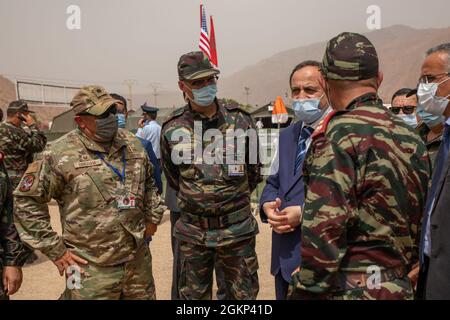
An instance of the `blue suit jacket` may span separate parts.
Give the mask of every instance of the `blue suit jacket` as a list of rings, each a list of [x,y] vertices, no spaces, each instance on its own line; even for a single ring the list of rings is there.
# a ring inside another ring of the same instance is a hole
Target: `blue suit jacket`
[[[295,163],[299,136],[303,124],[299,122],[281,131],[279,139],[279,167],[278,172],[267,179],[267,183],[260,199],[260,214],[263,222],[267,222],[267,217],[262,209],[263,203],[274,201],[277,197],[281,199],[282,203],[280,210],[290,206],[298,206],[303,204],[304,200],[304,187],[301,169],[294,177]],[[281,270],[283,278],[287,281],[290,281],[292,272],[300,265],[300,243],[301,237],[299,225],[294,232],[281,235],[274,232],[272,234],[272,251],[271,274],[276,275]]]

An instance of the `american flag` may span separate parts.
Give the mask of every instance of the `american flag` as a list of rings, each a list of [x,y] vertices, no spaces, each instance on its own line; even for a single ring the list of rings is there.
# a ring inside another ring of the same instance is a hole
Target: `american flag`
[[[201,31],[199,43],[199,47],[201,51],[205,53],[207,57],[211,60],[211,55],[210,50],[211,52],[208,30],[206,15],[204,6],[200,4],[201,25]]]

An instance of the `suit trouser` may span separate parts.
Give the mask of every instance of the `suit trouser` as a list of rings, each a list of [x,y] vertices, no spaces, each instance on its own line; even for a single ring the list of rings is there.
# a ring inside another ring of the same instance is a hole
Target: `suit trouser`
[[[179,300],[178,283],[180,275],[181,265],[180,252],[180,248],[178,240],[173,236],[174,225],[180,217],[180,212],[172,211],[170,212],[171,230],[171,243],[173,258],[172,284],[171,289],[171,300]],[[224,281],[224,277],[222,269],[216,265],[215,268],[216,278],[217,288],[218,286],[217,295],[217,300],[226,300],[226,286]]]
[[[281,270],[274,276],[275,278],[275,286],[276,300],[286,300],[287,298],[288,291],[289,287],[289,282],[288,282],[283,278]]]
[[[418,282],[417,284],[416,297],[417,300],[425,300],[426,298],[427,274],[428,276],[429,264],[430,260],[428,256],[424,255],[424,263],[422,267],[420,268]]]

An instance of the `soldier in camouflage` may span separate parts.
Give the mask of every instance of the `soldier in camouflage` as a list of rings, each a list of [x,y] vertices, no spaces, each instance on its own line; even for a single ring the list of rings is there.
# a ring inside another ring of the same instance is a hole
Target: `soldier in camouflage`
[[[178,62],[179,85],[187,101],[187,105],[175,111],[163,124],[161,139],[162,164],[168,183],[177,193],[181,216],[174,226],[174,235],[180,243],[181,268],[178,286],[180,299],[211,299],[214,266],[221,268],[226,288],[225,299],[255,299],[259,290],[257,271],[258,263],[255,248],[255,236],[258,232],[257,222],[251,213],[250,195],[260,181],[260,169],[259,158],[252,162],[248,153],[258,156],[258,146],[257,137],[252,149],[248,138],[238,148],[245,156],[242,162],[225,161],[209,162],[201,157],[209,151],[212,156],[223,156],[225,148],[233,158],[236,154],[237,143],[222,140],[228,131],[238,129],[244,132],[255,127],[249,114],[235,106],[223,106],[216,98],[216,81],[219,70],[214,69],[207,57],[201,52],[192,52],[182,56]],[[210,132],[219,133],[219,138],[205,138]],[[175,161],[178,154],[183,154],[186,161]],[[206,152],[198,154],[198,148]]]
[[[55,141],[28,168],[14,194],[16,203],[15,220],[21,239],[36,249],[40,250],[56,264],[61,275],[66,272],[67,286],[62,299],[156,299],[151,266],[151,255],[148,247],[144,242],[144,237],[154,234],[165,209],[155,187],[152,175],[152,167],[140,141],[127,131],[118,128],[115,112],[117,102],[101,86],[89,86],[81,89],[71,102],[78,128]],[[62,224],[62,237],[52,231],[47,203],[53,198],[57,201]]]
[[[301,265],[293,275],[290,290],[290,299],[413,299],[413,291],[407,273],[418,258],[419,226],[425,203],[431,166],[425,145],[411,127],[387,110],[376,93],[382,81],[376,50],[369,40],[362,35],[351,33],[342,33],[328,42],[323,62],[323,74],[322,85],[334,110],[313,133],[313,140],[304,167],[306,195],[302,224]]]
[[[28,166],[33,160],[33,155],[44,150],[47,140],[43,132],[38,129],[35,121],[31,115],[33,111],[29,110],[27,103],[21,99],[10,103],[7,109],[7,121],[0,124],[0,135],[3,141],[0,151],[4,153],[5,157],[4,163],[13,187],[16,188],[20,181]]]
[[[8,300],[10,296],[19,290],[22,282],[22,273],[21,269],[30,251],[21,241],[13,222],[13,206],[12,187],[6,170],[4,164],[4,155],[0,151],[0,300]],[[0,139],[0,146],[4,143],[4,139]]]

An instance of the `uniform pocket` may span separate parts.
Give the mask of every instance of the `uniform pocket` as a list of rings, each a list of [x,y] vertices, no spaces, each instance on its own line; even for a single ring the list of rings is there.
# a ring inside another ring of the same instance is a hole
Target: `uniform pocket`
[[[78,201],[81,208],[86,209],[93,209],[98,207],[112,200],[112,198],[99,176],[90,170],[89,170],[75,178],[73,181],[75,184],[74,191],[78,196]]]

